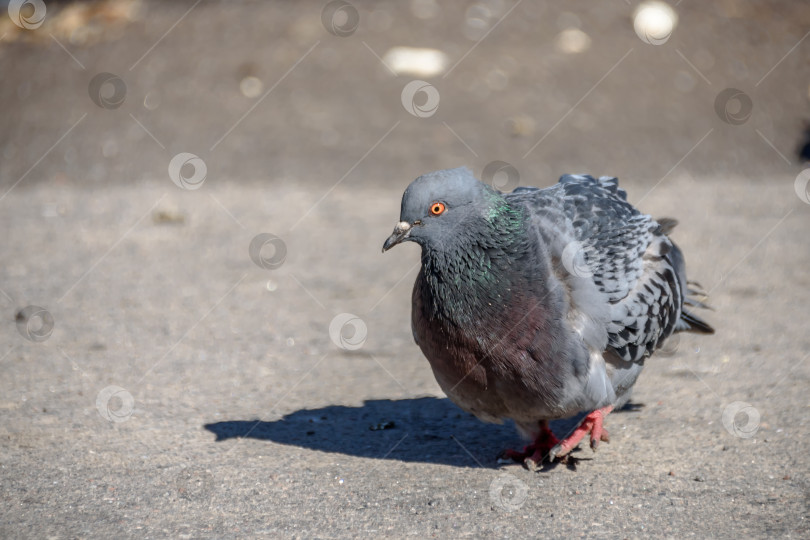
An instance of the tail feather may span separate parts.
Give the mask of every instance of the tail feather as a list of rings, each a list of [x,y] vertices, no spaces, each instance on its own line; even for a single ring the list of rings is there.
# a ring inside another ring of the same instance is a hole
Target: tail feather
[[[687,295],[684,301],[685,304],[690,306],[713,310],[711,306],[705,303],[708,299],[708,294],[702,286],[697,281],[687,281]]]
[[[711,306],[698,299],[691,297],[686,297],[684,300],[684,306],[695,307],[710,310],[715,310]]]
[[[673,218],[663,217],[656,220],[658,224],[657,233],[669,236],[672,230],[678,225],[678,221]]]
[[[681,314],[681,317],[676,324],[675,329],[676,332],[692,332],[704,334],[714,334],[715,332],[714,328],[705,321],[684,309]]]
[[[714,309],[705,302],[708,300],[708,294],[697,282],[688,282],[687,293],[684,298],[681,316],[675,327],[675,332],[684,331],[706,334],[714,334],[714,328],[705,321],[686,308],[700,308],[710,310]]]
[[[692,332],[704,334],[715,334],[715,328],[685,308],[697,308],[712,309],[706,302],[708,298],[708,294],[699,283],[687,280],[685,262],[682,252],[673,241],[669,256],[679,280],[683,293],[683,304],[680,317],[675,325],[674,332]],[[677,224],[677,220],[670,218],[658,218],[658,233],[668,235]]]

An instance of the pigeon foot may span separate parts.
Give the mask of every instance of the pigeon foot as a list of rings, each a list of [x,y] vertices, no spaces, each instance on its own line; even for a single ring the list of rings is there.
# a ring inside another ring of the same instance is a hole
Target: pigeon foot
[[[499,457],[499,461],[504,460],[509,460],[517,462],[522,462],[528,469],[533,471],[537,469],[544,459],[548,457],[552,449],[560,442],[550,429],[547,421],[540,421],[540,432],[532,443],[524,447],[522,451],[518,451],[510,449],[504,450]],[[549,457],[549,462],[553,459]]]
[[[609,433],[603,429],[603,418],[613,410],[613,406],[608,406],[596,410],[587,415],[569,437],[560,442],[551,449],[549,453],[549,459],[552,460],[559,457],[564,457],[579,444],[586,434],[590,433],[590,445],[593,451],[597,450],[600,441],[609,442]]]

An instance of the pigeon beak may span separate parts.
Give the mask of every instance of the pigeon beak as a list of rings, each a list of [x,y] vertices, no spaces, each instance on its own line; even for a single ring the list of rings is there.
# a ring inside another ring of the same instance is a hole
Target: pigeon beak
[[[401,221],[396,226],[393,232],[384,243],[382,250],[384,252],[407,239],[410,233],[412,226],[411,224],[405,221]]]

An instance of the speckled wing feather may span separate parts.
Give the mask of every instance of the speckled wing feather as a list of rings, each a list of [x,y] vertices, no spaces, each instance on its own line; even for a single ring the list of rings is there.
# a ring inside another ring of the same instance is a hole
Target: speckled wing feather
[[[555,234],[571,235],[580,244],[590,278],[610,305],[607,325],[608,345],[623,361],[638,362],[649,356],[675,330],[676,322],[680,319],[686,280],[679,275],[676,259],[680,254],[656,221],[641,213],[626,201],[626,193],[620,189],[616,178],[602,177],[598,179],[585,175],[564,175],[556,186],[542,190],[520,188],[509,195],[514,200],[522,200],[531,210],[557,222],[557,232],[544,226],[541,231],[547,245],[553,245]]]

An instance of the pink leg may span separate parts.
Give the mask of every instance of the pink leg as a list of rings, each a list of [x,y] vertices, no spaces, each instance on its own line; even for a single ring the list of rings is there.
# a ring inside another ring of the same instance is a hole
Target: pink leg
[[[508,449],[501,453],[501,457],[507,459],[511,459],[518,462],[523,462],[529,469],[534,470],[549,454],[554,447],[560,442],[550,429],[547,421],[544,420],[540,422],[540,431],[533,443],[526,445],[522,451],[517,451]]]
[[[600,441],[609,442],[609,435],[603,428],[603,418],[613,410],[613,406],[607,406],[592,412],[585,417],[577,428],[573,431],[571,435],[551,449],[549,457],[552,460],[556,458],[565,456],[577,446],[586,434],[590,433],[590,444],[593,451],[597,450]]]

